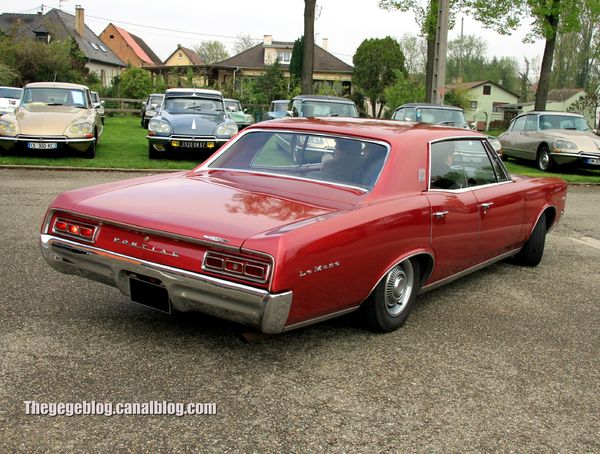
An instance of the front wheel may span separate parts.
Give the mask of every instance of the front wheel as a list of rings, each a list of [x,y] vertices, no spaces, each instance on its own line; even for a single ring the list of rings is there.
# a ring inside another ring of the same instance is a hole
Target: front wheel
[[[545,172],[550,171],[553,167],[553,162],[549,150],[547,146],[542,146],[539,151],[537,155],[536,162],[538,169]]]
[[[534,267],[539,264],[543,255],[545,243],[546,229],[547,231],[546,222],[546,215],[544,212],[540,217],[528,240],[526,241],[521,250],[515,257],[516,262],[521,265]]]
[[[364,305],[364,311],[367,325],[374,330],[384,332],[394,331],[404,324],[413,306],[420,287],[419,261],[407,259],[391,269],[379,283]]]
[[[157,159],[162,157],[160,152],[157,151],[152,144],[149,144],[148,152],[149,158],[150,159]]]
[[[88,149],[84,152],[83,157],[86,159],[91,159],[95,158],[96,154],[97,142],[97,137],[90,145]]]

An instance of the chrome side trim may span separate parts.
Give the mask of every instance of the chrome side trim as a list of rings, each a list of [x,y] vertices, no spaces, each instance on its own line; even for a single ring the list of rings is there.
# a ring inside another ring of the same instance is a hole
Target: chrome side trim
[[[445,278],[423,287],[420,291],[419,294],[427,292],[434,289],[458,279],[467,275],[480,270],[494,263],[510,257],[514,255],[520,251],[520,248],[507,252],[502,254],[496,257],[480,263],[460,272]]]
[[[40,234],[40,243],[42,254],[47,263],[59,272],[76,275],[117,287],[124,295],[129,295],[129,275],[134,274],[155,278],[161,281],[167,290],[174,308],[181,311],[196,311],[252,326],[266,333],[279,333],[283,331],[290,311],[293,295],[291,291],[274,294],[265,290],[143,260],[46,234]]]
[[[287,332],[293,330],[317,323],[333,318],[347,314],[355,311],[359,309],[361,305],[339,311],[321,316],[293,324],[285,326],[282,332]]]
[[[588,154],[591,152],[585,152],[585,151],[580,154],[576,153],[552,152],[550,154],[551,156],[556,157],[570,157],[574,158],[591,159],[600,159],[600,153],[598,154]]]

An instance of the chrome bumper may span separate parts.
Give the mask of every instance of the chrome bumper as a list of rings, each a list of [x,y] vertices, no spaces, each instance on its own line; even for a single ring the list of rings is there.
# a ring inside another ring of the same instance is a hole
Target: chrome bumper
[[[40,234],[40,244],[43,257],[53,268],[62,273],[76,275],[117,287],[120,291],[129,296],[129,275],[133,273],[158,279],[162,282],[168,291],[172,306],[178,311],[197,311],[254,327],[265,333],[281,333],[284,329],[292,302],[292,291],[272,295],[268,291],[247,286],[118,254],[91,246],[46,234]]]
[[[566,164],[571,163],[577,161],[583,161],[587,159],[593,159],[598,160],[600,159],[600,155],[596,154],[588,153],[584,152],[580,153],[568,153],[560,152],[562,153],[551,152],[550,154],[557,164]]]

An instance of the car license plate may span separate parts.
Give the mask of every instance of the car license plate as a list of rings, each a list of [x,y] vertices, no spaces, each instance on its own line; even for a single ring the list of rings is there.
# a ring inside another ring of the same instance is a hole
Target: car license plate
[[[206,148],[206,142],[185,141],[184,141],[179,145],[183,148]]]
[[[28,148],[33,149],[56,149],[57,147],[57,143],[51,143],[33,142],[29,142],[28,144]]]
[[[592,165],[600,165],[600,159],[598,159],[590,158],[586,160],[586,163]]]
[[[151,283],[133,276],[129,276],[130,292],[130,297],[132,301],[166,313],[171,313],[171,305],[167,289],[161,285]]]

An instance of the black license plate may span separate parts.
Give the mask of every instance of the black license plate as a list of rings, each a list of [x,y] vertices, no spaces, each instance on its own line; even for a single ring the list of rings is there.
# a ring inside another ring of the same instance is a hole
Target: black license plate
[[[167,313],[171,313],[171,305],[167,289],[163,286],[145,281],[131,275],[129,279],[130,289],[130,297],[132,301],[152,308]]]
[[[203,142],[189,141],[183,141],[180,146],[183,148],[206,148],[207,144],[206,142],[202,141]]]

